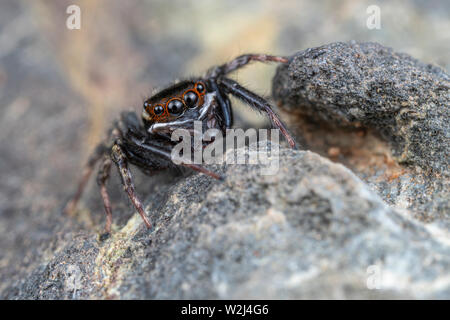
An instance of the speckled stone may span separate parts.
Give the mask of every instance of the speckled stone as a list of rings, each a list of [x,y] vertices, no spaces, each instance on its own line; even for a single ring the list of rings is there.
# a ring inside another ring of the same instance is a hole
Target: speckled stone
[[[196,174],[174,184],[166,193],[152,200],[147,208],[155,226],[150,232],[145,229],[139,216],[135,215],[121,228],[116,227],[112,238],[100,244],[93,236],[74,235],[69,241],[59,243],[60,249],[48,262],[37,268],[28,276],[14,283],[2,292],[2,298],[79,298],[164,299],[259,298],[269,299],[302,298],[448,298],[450,294],[447,272],[450,267],[450,249],[445,231],[438,228],[425,227],[405,214],[394,211],[375,194],[367,185],[341,164],[336,164],[312,152],[281,149],[278,175],[261,175],[259,165],[230,165],[213,169],[222,171],[227,177],[223,183],[202,175]],[[71,283],[78,278],[76,291]]]
[[[448,224],[450,212],[449,193],[450,114],[449,75],[441,68],[420,62],[406,54],[400,53],[376,43],[359,43],[353,41],[333,43],[298,52],[291,57],[289,64],[278,67],[276,75],[273,80],[273,95],[283,113],[305,148],[319,152],[347,165],[372,186],[386,201],[399,207],[412,210],[418,218],[427,221],[439,219]]]
[[[449,138],[450,128],[450,77],[445,71],[435,66],[425,64],[405,54],[398,53],[377,43],[365,43],[350,42],[346,43],[334,43],[302,51],[292,56],[289,64],[278,67],[278,72],[273,81],[273,96],[287,111],[302,112],[308,115],[343,126],[359,124],[376,130],[389,141],[399,162],[417,164],[425,169],[440,172],[447,170],[449,165],[450,142]]]

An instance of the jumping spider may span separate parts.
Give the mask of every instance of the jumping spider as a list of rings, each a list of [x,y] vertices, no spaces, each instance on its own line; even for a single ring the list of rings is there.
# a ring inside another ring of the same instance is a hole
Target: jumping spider
[[[141,123],[134,112],[123,112],[119,120],[115,121],[109,132],[107,139],[99,144],[89,158],[75,194],[65,208],[65,212],[69,214],[75,211],[76,207],[96,163],[102,158],[101,166],[97,178],[106,214],[106,236],[111,232],[112,217],[110,202],[105,183],[109,177],[112,161],[117,166],[125,191],[147,227],[152,227],[143,206],[136,194],[128,164],[130,163],[138,167],[145,173],[150,174],[163,169],[172,169],[178,166],[171,161],[171,151],[176,142],[171,141],[170,134],[177,128],[192,129],[194,121],[201,121],[204,128],[216,128],[225,133],[226,129],[231,128],[233,122],[232,115],[232,108],[228,95],[231,94],[244,102],[257,111],[265,112],[274,126],[280,130],[292,148],[296,147],[295,143],[285,126],[272,109],[269,103],[263,98],[243,87],[235,81],[225,76],[253,61],[287,63],[287,58],[262,54],[245,54],[225,64],[211,68],[204,77],[183,81],[173,85],[163,90],[144,101]],[[181,165],[203,173],[220,180],[221,176],[199,165],[188,163],[182,163]]]

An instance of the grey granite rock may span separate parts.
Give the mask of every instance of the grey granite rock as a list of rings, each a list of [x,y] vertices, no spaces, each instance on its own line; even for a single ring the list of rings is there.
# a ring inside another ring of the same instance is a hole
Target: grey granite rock
[[[222,168],[227,177],[225,182],[214,181],[203,175],[193,175],[173,185],[166,194],[153,199],[147,208],[155,224],[151,232],[145,230],[139,216],[135,215],[122,227],[116,227],[113,237],[101,244],[94,236],[76,235],[69,241],[65,242],[52,258],[29,275],[3,291],[2,298],[209,298],[450,298],[450,283],[448,276],[450,257],[449,237],[443,229],[425,227],[401,213],[394,211],[348,169],[310,152],[281,149],[278,175],[261,175],[259,165],[229,165]]]
[[[385,200],[400,207],[412,209],[420,219],[431,221],[437,218],[448,221],[450,212],[449,173],[450,133],[449,92],[450,86],[449,75],[438,67],[423,63],[405,54],[398,53],[377,43],[338,42],[302,51],[292,56],[288,65],[280,66],[273,81],[273,93],[275,99],[306,148],[319,152],[347,165],[376,189]]]

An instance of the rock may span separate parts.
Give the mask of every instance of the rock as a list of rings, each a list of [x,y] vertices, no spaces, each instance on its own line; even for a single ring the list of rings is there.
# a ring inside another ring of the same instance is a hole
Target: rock
[[[273,96],[305,148],[313,150],[347,165],[372,186],[386,201],[399,207],[414,210],[416,217],[426,221],[440,220],[448,223],[450,209],[449,176],[450,130],[449,95],[450,81],[449,75],[438,67],[423,63],[405,54],[399,53],[375,43],[334,43],[301,51],[292,56],[288,65],[280,66],[273,81]]]
[[[11,284],[0,296],[7,299],[66,298],[119,298],[123,299],[182,298],[201,299],[222,298],[226,299],[253,298],[449,298],[450,284],[447,273],[450,267],[450,250],[448,233],[436,227],[429,228],[386,205],[370,188],[343,165],[334,163],[312,152],[282,149],[280,154],[278,175],[261,175],[260,165],[229,165],[214,169],[223,171],[226,177],[224,183],[196,173],[177,182],[164,193],[147,198],[147,209],[154,223],[154,230],[146,230],[137,214],[130,218],[125,226],[117,227],[112,237],[101,244],[94,235],[74,234],[72,238],[59,241],[56,254],[24,278]]]

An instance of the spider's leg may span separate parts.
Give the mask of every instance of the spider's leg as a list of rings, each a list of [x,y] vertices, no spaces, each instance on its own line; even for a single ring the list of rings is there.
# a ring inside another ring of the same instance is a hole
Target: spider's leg
[[[101,195],[103,200],[106,216],[106,224],[105,229],[107,235],[111,232],[112,216],[110,201],[109,197],[107,192],[106,183],[110,175],[111,161],[110,157],[105,155],[99,171],[97,177],[97,182],[100,188]]]
[[[269,103],[263,98],[245,88],[240,85],[235,81],[228,78],[219,78],[219,86],[227,92],[235,96],[246,103],[251,107],[259,111],[267,113],[273,125],[279,129],[286,139],[291,147],[292,148],[296,147],[295,141],[283,123],[275,113]]]
[[[211,80],[209,83],[212,89],[212,90],[216,92],[216,95],[217,101],[222,112],[224,119],[224,125],[225,129],[227,129],[231,128],[233,121],[231,105],[229,100],[227,96],[222,94],[215,80]]]
[[[163,158],[167,160],[172,162],[171,152],[159,145],[155,144],[151,144],[151,142],[142,142],[137,138],[129,134],[128,138],[137,146],[142,149],[158,155]],[[187,167],[207,175],[218,180],[223,180],[224,178],[220,175],[212,171],[211,171],[200,165],[194,164],[190,161],[186,160],[187,161],[182,163],[179,165]],[[142,156],[143,160],[145,163],[145,157]]]
[[[91,155],[88,160],[81,178],[79,182],[78,187],[76,192],[72,198],[67,204],[64,210],[65,214],[71,215],[75,212],[76,208],[86,186],[97,162],[101,159],[103,155],[110,151],[114,140],[115,140],[122,136],[122,132],[127,129],[127,123],[134,131],[136,127],[137,118],[133,120],[133,115],[130,111],[129,113],[124,112],[119,120],[115,121],[113,125],[108,132],[108,136],[102,143],[98,144],[94,151]]]
[[[78,203],[84,190],[96,164],[98,161],[104,154],[108,148],[103,142],[96,147],[94,151],[89,158],[86,165],[83,173],[79,182],[78,187],[76,192],[72,198],[67,204],[64,210],[65,214],[72,215],[76,209]]]
[[[131,201],[138,212],[141,216],[147,228],[151,228],[151,224],[147,217],[142,203],[137,196],[132,179],[131,171],[129,170],[126,156],[121,148],[118,143],[115,143],[112,148],[112,159],[117,167],[126,191]]]
[[[217,77],[224,76],[244,66],[253,61],[264,62],[272,62],[287,63],[288,59],[284,57],[262,54],[246,54],[238,57],[227,63],[212,69],[207,73],[207,77],[211,77],[215,78]]]
[[[224,179],[224,177],[212,171],[211,171],[200,165],[185,163],[182,164],[182,165],[209,176],[215,179],[223,181]]]

